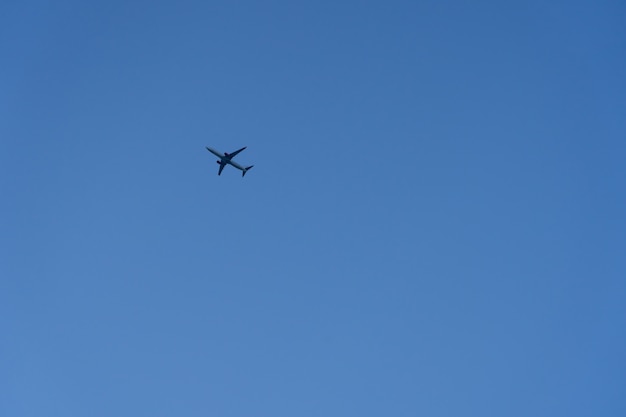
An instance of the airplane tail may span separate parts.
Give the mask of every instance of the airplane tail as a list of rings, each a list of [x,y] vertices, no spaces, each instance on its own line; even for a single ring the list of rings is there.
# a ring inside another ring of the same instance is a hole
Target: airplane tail
[[[242,172],[242,177],[244,177],[247,171],[253,167],[253,165],[251,166],[249,166],[245,168]]]

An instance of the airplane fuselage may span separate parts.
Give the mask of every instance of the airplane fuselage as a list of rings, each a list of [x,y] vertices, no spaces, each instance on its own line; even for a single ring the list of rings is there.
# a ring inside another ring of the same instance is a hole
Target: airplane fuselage
[[[215,155],[220,158],[222,164],[223,163],[230,164],[238,169],[243,171],[245,168],[236,162],[232,161],[232,159],[231,155],[227,153],[223,154],[211,148],[207,147],[208,150]],[[219,160],[218,163],[220,163]]]

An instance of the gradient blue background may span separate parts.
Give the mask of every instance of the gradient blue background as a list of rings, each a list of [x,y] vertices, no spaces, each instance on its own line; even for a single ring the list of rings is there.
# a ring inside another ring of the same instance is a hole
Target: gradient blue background
[[[622,1],[255,1],[4,1],[0,6],[0,415],[9,416],[593,416],[626,416],[626,23],[626,7]],[[236,160],[256,167],[244,178],[231,166],[218,178],[216,159],[203,148],[208,145],[225,152],[249,146]]]

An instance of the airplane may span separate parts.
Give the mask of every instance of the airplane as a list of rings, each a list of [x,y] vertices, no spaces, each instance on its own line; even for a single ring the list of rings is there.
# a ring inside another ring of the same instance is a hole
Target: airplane
[[[225,166],[229,164],[242,171],[242,177],[245,176],[246,172],[253,167],[253,165],[246,167],[244,167],[233,161],[232,162],[232,158],[242,151],[246,149],[246,146],[240,149],[231,153],[226,153],[222,154],[212,148],[206,147],[207,150],[221,159],[216,162],[220,165],[218,175],[221,175],[222,171]]]

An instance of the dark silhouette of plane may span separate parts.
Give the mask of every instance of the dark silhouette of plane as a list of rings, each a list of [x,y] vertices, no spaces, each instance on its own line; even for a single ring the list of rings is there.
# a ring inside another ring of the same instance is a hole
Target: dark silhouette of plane
[[[245,176],[246,172],[253,167],[253,165],[246,167],[244,167],[233,161],[232,162],[232,158],[242,151],[246,149],[246,146],[240,149],[231,153],[225,153],[223,154],[211,148],[206,147],[207,150],[221,159],[216,162],[220,165],[218,175],[221,175],[222,171],[227,164],[231,165],[238,169],[242,171],[242,177]]]

